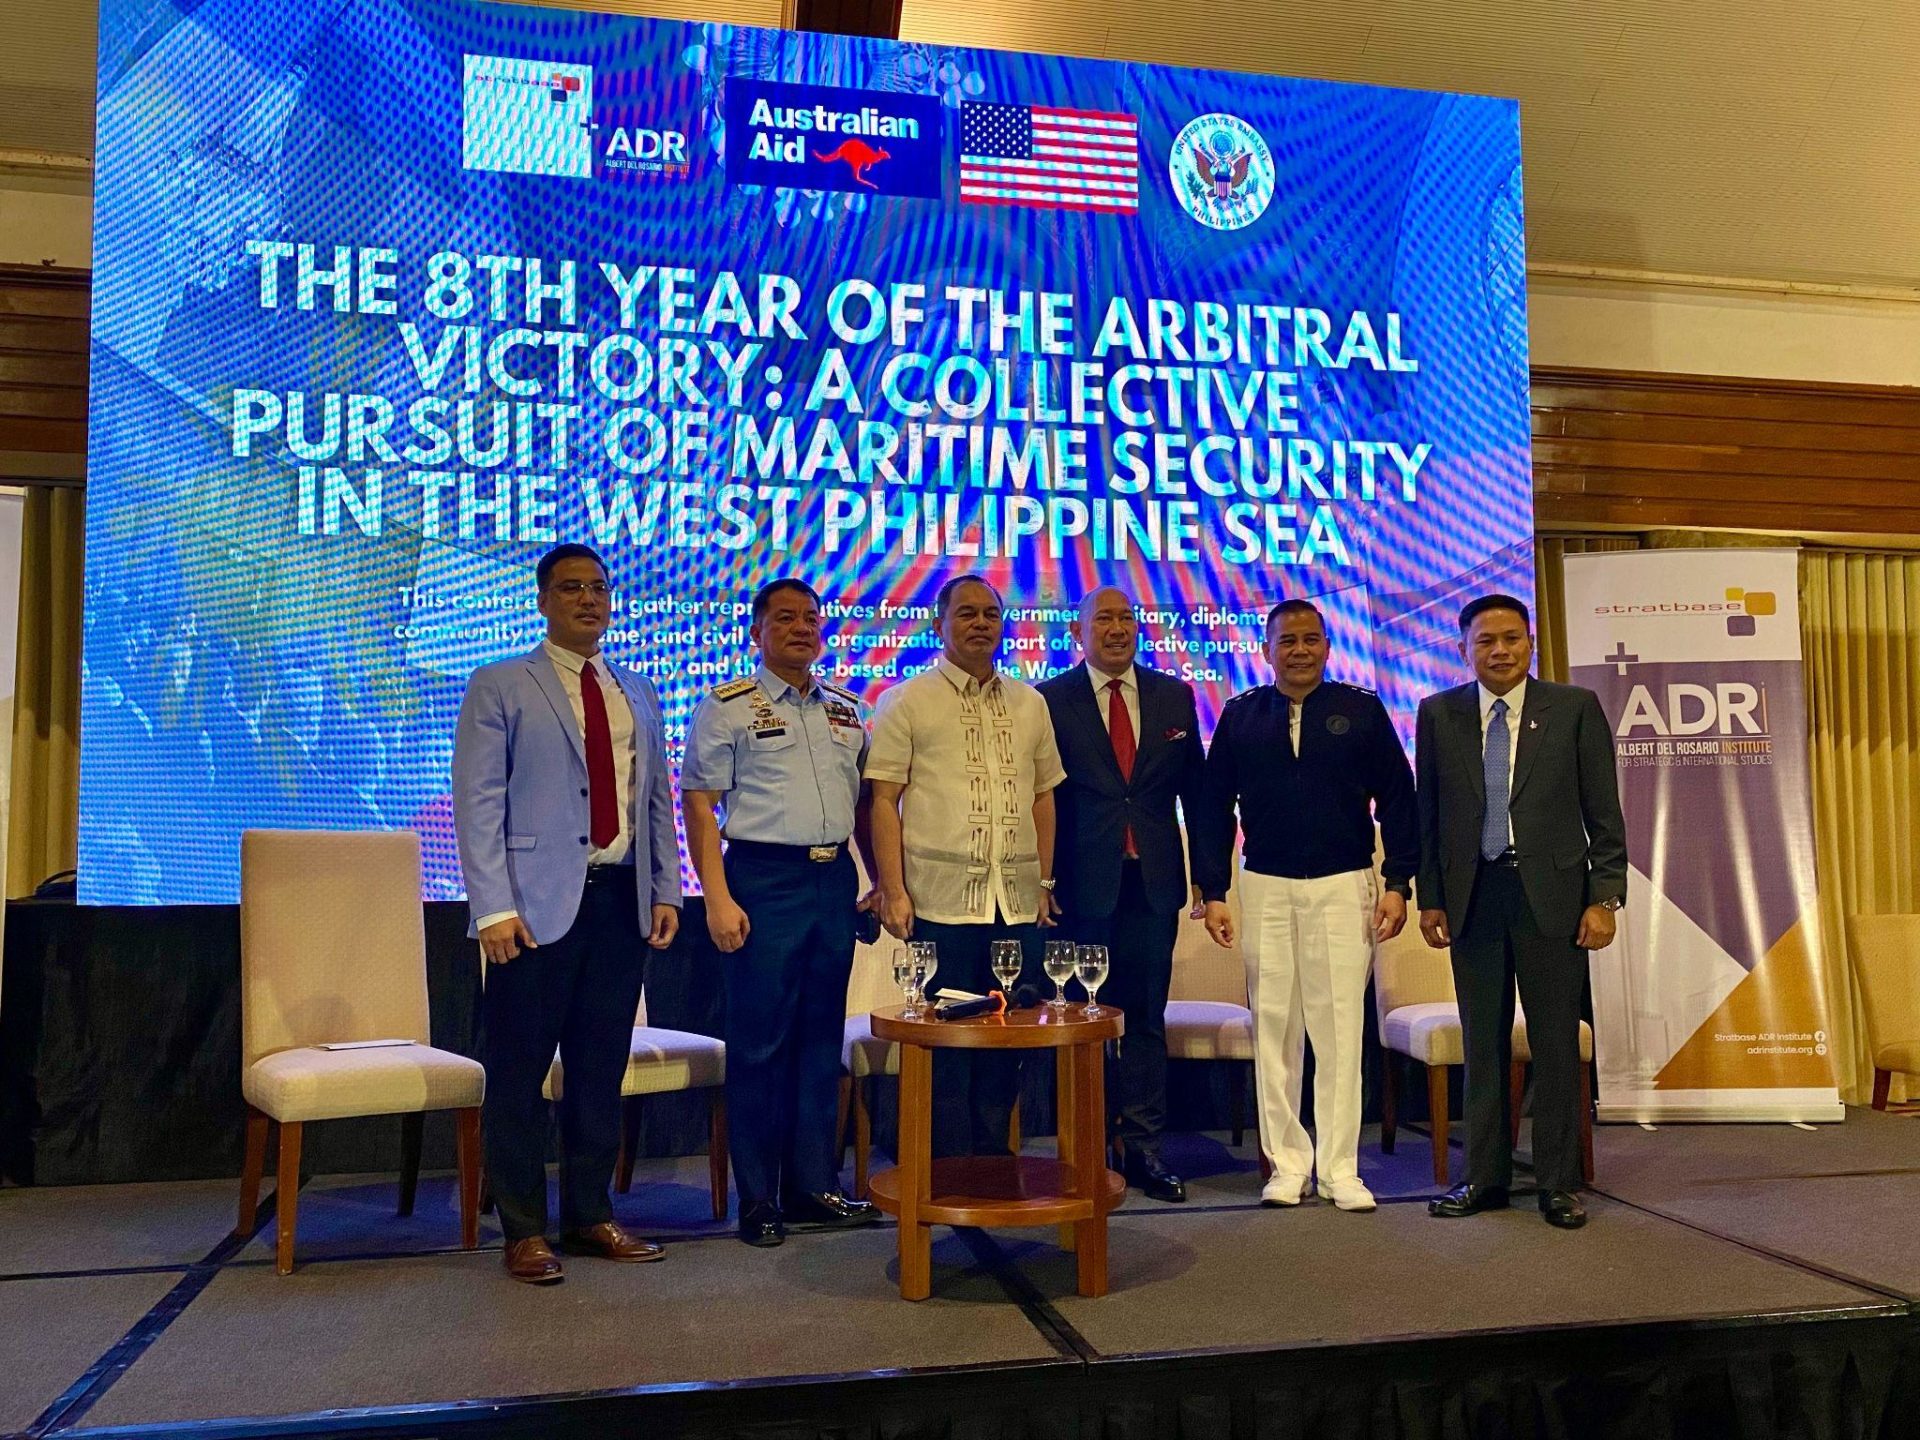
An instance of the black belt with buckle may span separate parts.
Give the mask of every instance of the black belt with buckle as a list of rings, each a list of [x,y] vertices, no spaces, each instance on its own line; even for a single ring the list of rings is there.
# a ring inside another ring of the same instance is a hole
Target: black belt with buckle
[[[1510,846],[1497,856],[1489,860],[1483,858],[1483,863],[1489,865],[1512,869],[1517,869],[1519,860],[1516,850]]]
[[[619,877],[625,877],[631,884],[636,872],[635,865],[630,863],[614,863],[610,864],[589,865],[586,878],[588,884],[600,883]]]
[[[810,863],[824,864],[836,861],[846,853],[846,842],[809,846],[729,839],[727,843],[727,856],[738,859],[766,860],[788,863]]]

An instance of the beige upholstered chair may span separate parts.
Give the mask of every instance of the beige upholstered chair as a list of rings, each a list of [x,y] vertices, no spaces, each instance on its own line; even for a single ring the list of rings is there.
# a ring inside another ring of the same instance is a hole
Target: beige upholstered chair
[[[1391,1154],[1395,1149],[1398,1097],[1397,1055],[1405,1056],[1425,1067],[1432,1129],[1433,1174],[1438,1185],[1450,1184],[1449,1147],[1450,1122],[1448,1081],[1451,1068],[1464,1063],[1464,1042],[1448,950],[1430,948],[1419,934],[1417,914],[1411,914],[1400,935],[1376,947],[1374,977],[1378,1034],[1382,1049],[1382,1151]],[[1580,1022],[1582,1171],[1589,1182],[1593,1177],[1591,1074],[1593,1039],[1589,1024]],[[1517,1007],[1512,1038],[1511,1112],[1517,1136],[1525,1067],[1531,1062],[1523,1014]]]
[[[892,982],[892,958],[905,944],[883,932],[876,945],[857,945],[848,989],[842,1063],[840,1135],[845,1135],[847,1113],[852,1111],[854,1155],[854,1195],[860,1199],[867,1196],[871,1151],[871,1122],[875,1077],[899,1075],[899,1046],[872,1036],[870,1015],[873,1010],[901,1003],[901,992]]]
[[[709,1112],[709,1177],[713,1218],[726,1217],[728,1177],[727,1116],[725,1099],[726,1057],[724,1042],[714,1037],[648,1025],[644,994],[636,1014],[627,1069],[622,1079],[623,1115],[621,1145],[616,1166],[616,1187],[621,1194],[630,1193],[639,1134],[641,1097],[690,1090],[707,1090]],[[550,1102],[562,1095],[564,1076],[560,1057],[557,1053],[542,1092]]]
[[[426,1110],[456,1110],[463,1247],[477,1246],[480,1114],[486,1076],[480,1063],[430,1046],[419,836],[410,832],[319,832],[247,831],[241,855],[242,1091],[248,1107],[245,1160],[236,1233],[252,1233],[270,1130],[278,1127],[277,1269],[292,1272],[303,1126],[310,1122],[354,1116],[402,1115],[404,1165],[398,1212],[411,1213],[419,1163],[421,1118]],[[386,1039],[411,1043],[358,1049],[327,1049],[328,1045]]]
[[[1914,1103],[1889,1106],[1892,1074],[1920,1075],[1920,914],[1850,915],[1847,924],[1852,961],[1863,999],[1868,1038],[1875,1074],[1872,1104],[1876,1110],[1920,1110]]]
[[[1207,934],[1203,924],[1183,911],[1177,931],[1165,1027],[1169,1060],[1228,1061],[1229,1093],[1233,1127],[1232,1144],[1237,1148],[1244,1140],[1247,1081],[1255,1056],[1253,1018],[1249,1008],[1244,962],[1238,943],[1232,948],[1220,948]],[[1227,899],[1237,931],[1241,920],[1238,888],[1229,891]]]

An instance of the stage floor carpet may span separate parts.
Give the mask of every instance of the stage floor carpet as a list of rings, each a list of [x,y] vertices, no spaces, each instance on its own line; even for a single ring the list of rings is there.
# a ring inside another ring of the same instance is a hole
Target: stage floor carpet
[[[1095,1301],[1074,1294],[1072,1261],[1044,1231],[936,1231],[933,1299],[913,1305],[897,1298],[893,1228],[794,1236],[776,1251],[751,1251],[709,1215],[703,1158],[645,1163],[617,1208],[624,1223],[669,1245],[666,1263],[636,1268],[572,1260],[565,1285],[545,1291],[513,1285],[500,1274],[497,1231],[484,1226],[480,1254],[459,1252],[451,1177],[424,1176],[415,1216],[396,1220],[390,1177],[316,1177],[300,1195],[300,1269],[284,1278],[272,1270],[270,1222],[246,1242],[227,1239],[237,1185],[229,1181],[0,1191],[0,1431],[33,1434],[527,1434],[1209,1437],[1564,1434],[1891,1436],[1920,1430],[1920,1121],[1855,1110],[1838,1126],[1601,1127],[1590,1226],[1570,1235],[1543,1225],[1527,1192],[1509,1213],[1441,1223],[1423,1209],[1434,1188],[1426,1136],[1404,1131],[1397,1156],[1363,1145],[1363,1174],[1383,1202],[1376,1214],[1260,1209],[1252,1143],[1234,1151],[1218,1136],[1170,1137],[1167,1158],[1191,1180],[1186,1206],[1154,1205],[1133,1192],[1111,1223],[1111,1294]]]

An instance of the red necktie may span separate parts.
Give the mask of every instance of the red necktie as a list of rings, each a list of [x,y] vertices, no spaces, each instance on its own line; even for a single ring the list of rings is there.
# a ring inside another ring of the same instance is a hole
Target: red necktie
[[[1116,679],[1107,681],[1106,688],[1109,694],[1108,709],[1108,726],[1116,760],[1124,780],[1130,783],[1132,771],[1137,752],[1136,739],[1131,719],[1124,700],[1122,682]],[[1126,857],[1136,858],[1138,853],[1130,823],[1126,827],[1124,844]]]
[[[597,850],[610,846],[618,837],[620,830],[612,742],[605,700],[593,663],[585,662],[582,669],[582,693],[585,746],[589,779],[592,846]]]

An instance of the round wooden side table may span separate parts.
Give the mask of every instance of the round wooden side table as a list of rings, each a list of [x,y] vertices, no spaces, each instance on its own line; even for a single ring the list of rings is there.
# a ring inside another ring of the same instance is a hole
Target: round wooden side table
[[[870,1193],[877,1206],[899,1220],[900,1291],[903,1299],[927,1299],[931,1288],[931,1224],[990,1227],[1060,1224],[1062,1244],[1076,1252],[1078,1293],[1097,1297],[1107,1292],[1107,1214],[1124,1198],[1124,1178],[1107,1168],[1103,1045],[1124,1034],[1124,1014],[1110,1005],[1089,1019],[1083,1004],[1055,1010],[1046,1005],[957,1021],[906,1018],[899,1006],[871,1012],[872,1034],[901,1047],[898,1166],[872,1176]],[[1005,1155],[931,1158],[932,1050],[937,1049],[1057,1049],[1059,1160]]]

